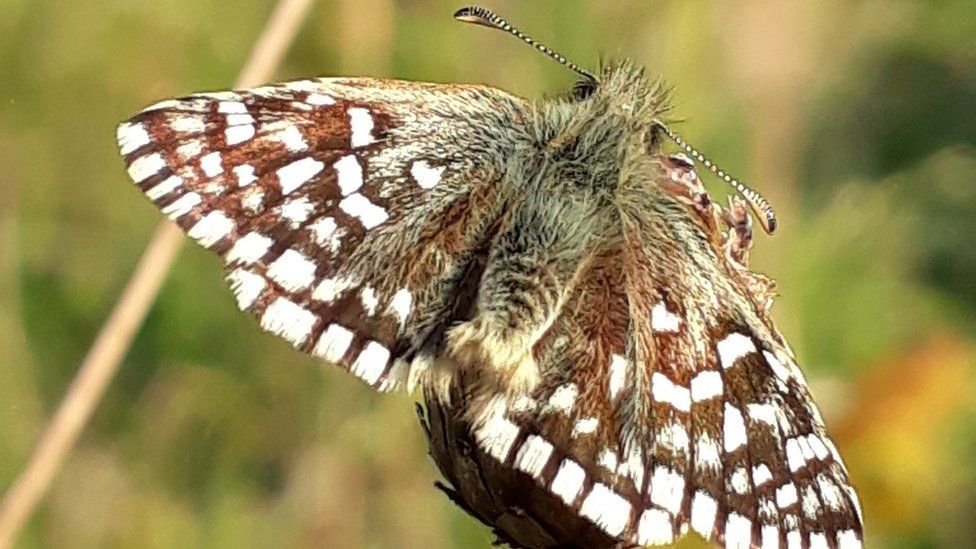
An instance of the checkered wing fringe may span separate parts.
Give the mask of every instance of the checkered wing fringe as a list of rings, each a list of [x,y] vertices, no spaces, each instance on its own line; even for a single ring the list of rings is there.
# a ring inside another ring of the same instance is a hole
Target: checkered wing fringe
[[[534,350],[544,379],[531,395],[512,400],[480,392],[477,370],[458,377],[450,404],[428,392],[426,424],[433,457],[451,486],[445,488],[457,503],[494,528],[501,540],[517,547],[624,547],[671,544],[691,530],[727,548],[860,548],[863,530],[857,497],[790,352],[774,330],[761,334],[730,316],[706,323],[696,320],[709,304],[656,274],[650,263],[632,260],[640,251],[623,244],[600,255],[581,279],[561,314]]]
[[[368,79],[315,79],[238,91],[199,94],[155,104],[118,127],[117,139],[132,180],[158,208],[201,245],[219,254],[227,262],[227,277],[240,308],[256,315],[262,328],[289,341],[293,346],[344,368],[380,390],[396,389],[407,379],[410,364],[443,323],[473,250],[482,245],[499,209],[491,154],[477,154],[478,144],[493,142],[492,129],[466,121],[499,118],[497,128],[513,126],[502,113],[520,111],[522,101],[497,90],[475,86],[448,86]]]

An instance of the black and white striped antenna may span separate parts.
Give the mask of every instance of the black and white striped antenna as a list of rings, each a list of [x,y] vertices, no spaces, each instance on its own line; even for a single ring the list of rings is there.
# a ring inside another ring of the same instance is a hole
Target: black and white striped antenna
[[[572,62],[550,48],[526,35],[493,12],[483,7],[477,6],[470,6],[457,10],[454,14],[455,20],[479,25],[504,31],[514,36],[548,56],[564,66],[591,81],[598,81],[595,75]]]

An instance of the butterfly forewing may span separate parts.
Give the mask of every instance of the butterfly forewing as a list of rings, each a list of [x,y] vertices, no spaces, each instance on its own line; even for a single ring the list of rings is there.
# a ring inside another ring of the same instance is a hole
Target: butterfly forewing
[[[157,207],[202,245],[222,255],[227,262],[228,279],[240,307],[256,315],[262,327],[321,359],[340,364],[379,389],[399,387],[429,334],[442,328],[443,314],[453,306],[454,289],[499,212],[496,165],[491,155],[470,154],[472,145],[492,140],[491,131],[470,121],[520,110],[521,101],[496,90],[473,86],[445,86],[365,79],[318,79],[239,91],[201,94],[155,104],[119,127],[118,140],[132,179]],[[472,112],[496,107],[497,113]]]

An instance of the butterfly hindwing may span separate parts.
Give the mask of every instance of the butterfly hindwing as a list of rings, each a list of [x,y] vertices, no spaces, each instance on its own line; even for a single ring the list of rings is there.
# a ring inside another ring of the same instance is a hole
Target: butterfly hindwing
[[[860,547],[861,521],[857,500],[838,454],[797,378],[791,378],[781,384],[771,381],[779,362],[772,365],[753,336],[746,336],[757,348],[738,356],[727,369],[720,361],[730,353],[747,351],[742,328],[717,342],[738,341],[742,348],[730,351],[727,344],[713,349],[687,386],[663,373],[651,374],[651,394],[643,396],[623,388],[615,395],[604,373],[616,370],[617,375],[628,378],[637,370],[653,370],[655,366],[628,359],[622,346],[600,346],[557,353],[550,347],[547,357],[577,360],[580,367],[567,372],[563,365],[548,364],[542,368],[548,373],[533,398],[506,404],[501,396],[484,407],[485,413],[472,432],[481,450],[518,475],[526,475],[577,514],[613,538],[640,545],[671,544],[690,529],[727,547]],[[587,329],[587,317],[571,316],[553,326],[554,339]],[[680,359],[667,340],[675,335],[667,331],[653,334],[661,357]],[[651,415],[638,421],[632,413],[637,400],[647,398]],[[775,394],[753,389],[751,384],[765,380],[777,386]]]
[[[472,421],[472,436],[481,450],[515,476],[527,477],[571,511],[625,546],[671,544],[689,530],[731,548],[828,547],[859,548],[863,530],[856,494],[789,349],[750,290],[731,285],[735,268],[707,238],[696,243],[648,240],[655,230],[653,215],[635,215],[630,225],[625,215],[621,237],[594,254],[557,317],[533,349],[542,379],[532,394],[509,400],[501,394],[470,398],[464,406],[481,412]],[[679,281],[669,274],[686,269],[714,270],[723,276],[687,277]],[[547,521],[545,530],[560,533],[562,517]],[[691,257],[707,257],[712,263],[692,262]]]
[[[475,153],[479,143],[498,143],[490,128],[472,122],[488,116],[502,118],[521,111],[523,101],[497,90],[476,86],[447,86],[372,79],[316,79],[238,91],[196,95],[155,104],[119,127],[118,140],[132,179],[157,207],[200,244],[220,254],[227,261],[228,279],[240,307],[255,314],[264,329],[285,338],[295,346],[329,362],[338,363],[377,388],[390,389],[401,385],[427,334],[441,323],[462,274],[500,210],[495,156]]]

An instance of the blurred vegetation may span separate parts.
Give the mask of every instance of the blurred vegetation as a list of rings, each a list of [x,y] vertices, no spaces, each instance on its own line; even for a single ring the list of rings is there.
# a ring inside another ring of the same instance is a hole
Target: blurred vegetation
[[[583,66],[622,54],[635,58],[674,84],[679,132],[732,172],[766,193],[781,212],[782,230],[773,239],[758,235],[753,264],[779,281],[778,322],[792,341],[863,500],[869,547],[973,547],[976,539],[976,33],[976,5],[970,0],[849,2],[822,0],[804,2],[496,1],[487,4]],[[487,547],[489,534],[431,487],[436,476],[407,396],[377,396],[356,380],[297,354],[236,311],[216,258],[188,245],[104,402],[19,543],[24,547]],[[227,2],[0,0],[0,391],[0,488],[16,477],[160,217],[129,183],[114,145],[114,124],[158,98],[229,86],[273,6],[271,0]],[[456,1],[320,0],[278,76],[361,75],[489,83],[532,98],[571,86],[574,75],[503,35],[452,23]]]

